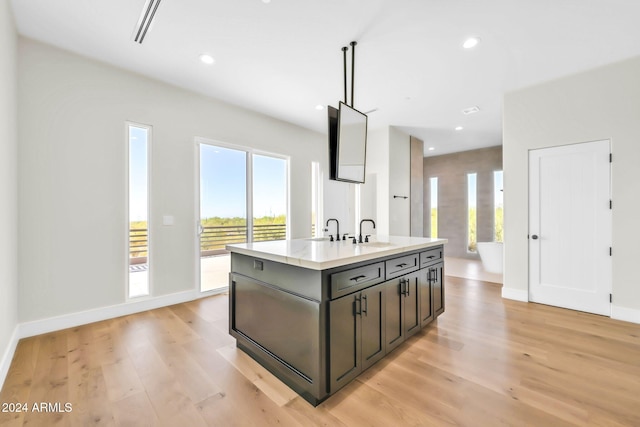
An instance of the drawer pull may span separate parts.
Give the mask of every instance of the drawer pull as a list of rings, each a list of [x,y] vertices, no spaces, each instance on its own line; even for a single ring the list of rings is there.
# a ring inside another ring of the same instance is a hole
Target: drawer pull
[[[366,276],[364,275],[360,275],[352,278],[350,278],[350,280],[358,282],[359,281],[366,278]]]
[[[402,268],[408,265],[406,263],[402,263],[398,265],[395,266],[398,268]]]
[[[435,255],[430,255],[432,256],[428,256],[427,259],[431,259],[435,258]]]

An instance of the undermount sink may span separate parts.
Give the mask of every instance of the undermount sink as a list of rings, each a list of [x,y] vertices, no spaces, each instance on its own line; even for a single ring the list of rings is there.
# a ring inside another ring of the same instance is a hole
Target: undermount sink
[[[375,241],[377,242],[368,242],[362,243],[359,245],[365,246],[381,248],[385,247],[394,246],[394,244],[389,242],[379,242]]]
[[[327,241],[327,242],[331,240],[330,239],[329,237],[318,237],[314,238],[310,238],[304,239],[308,241],[320,242]]]

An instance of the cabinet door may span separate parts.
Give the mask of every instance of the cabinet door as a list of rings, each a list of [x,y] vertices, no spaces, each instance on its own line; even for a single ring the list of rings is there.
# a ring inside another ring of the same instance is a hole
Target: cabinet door
[[[419,274],[416,272],[406,276],[406,291],[404,295],[403,311],[404,309],[403,319],[404,323],[405,339],[414,334],[420,330],[420,323],[419,304],[420,300],[419,295]]]
[[[420,322],[422,327],[434,320],[434,315],[432,303],[432,282],[435,275],[432,270],[435,268],[431,267],[420,270]]]
[[[436,317],[444,312],[445,306],[444,268],[444,263],[441,262],[433,266],[432,278],[433,298],[433,310]]]
[[[318,303],[298,296],[242,275],[232,274],[232,313],[231,326],[234,331],[247,337],[285,362],[307,378],[317,379],[320,351],[318,347],[320,340],[319,331],[320,307]]]
[[[362,370],[366,369],[385,355],[385,287],[382,285],[378,285],[362,291],[361,298],[361,340]]]
[[[361,310],[361,301],[360,292],[334,300],[329,303],[329,320],[330,340],[329,345],[330,361],[330,393],[334,392],[354,378],[361,372],[360,319],[360,315],[356,314]]]
[[[392,350],[405,340],[405,335],[403,317],[403,311],[404,295],[406,292],[406,283],[407,279],[403,276],[386,282],[383,285],[385,289],[385,314],[386,318],[385,323],[385,350],[387,353]]]

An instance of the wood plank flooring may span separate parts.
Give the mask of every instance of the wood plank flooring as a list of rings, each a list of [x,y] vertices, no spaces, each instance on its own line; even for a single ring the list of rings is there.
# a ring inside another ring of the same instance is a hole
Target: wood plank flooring
[[[228,296],[222,295],[21,340],[0,396],[0,404],[27,404],[28,412],[0,412],[0,426],[274,426],[497,426],[640,426],[640,326],[584,313],[500,299],[500,285],[452,277],[446,277],[446,312],[437,320],[318,407],[313,408],[239,350],[227,332]],[[47,411],[33,412],[33,406],[41,403],[49,404]],[[71,412],[65,412],[65,403],[71,404]]]

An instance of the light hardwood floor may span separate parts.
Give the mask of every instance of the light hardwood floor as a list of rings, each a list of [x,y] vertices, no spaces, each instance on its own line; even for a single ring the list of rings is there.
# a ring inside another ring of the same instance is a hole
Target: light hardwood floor
[[[406,426],[454,425],[473,426],[563,426],[567,425],[640,426],[640,326],[597,316],[540,305],[502,300],[499,285],[454,277],[446,277],[446,312],[436,321],[315,409],[234,348],[234,341],[227,333],[228,296],[223,295],[21,340],[0,396],[0,403],[28,403],[29,413],[0,413],[0,426],[104,425],[141,426],[163,425],[172,426]],[[56,413],[32,412],[31,405],[41,403],[70,403],[73,411]]]

